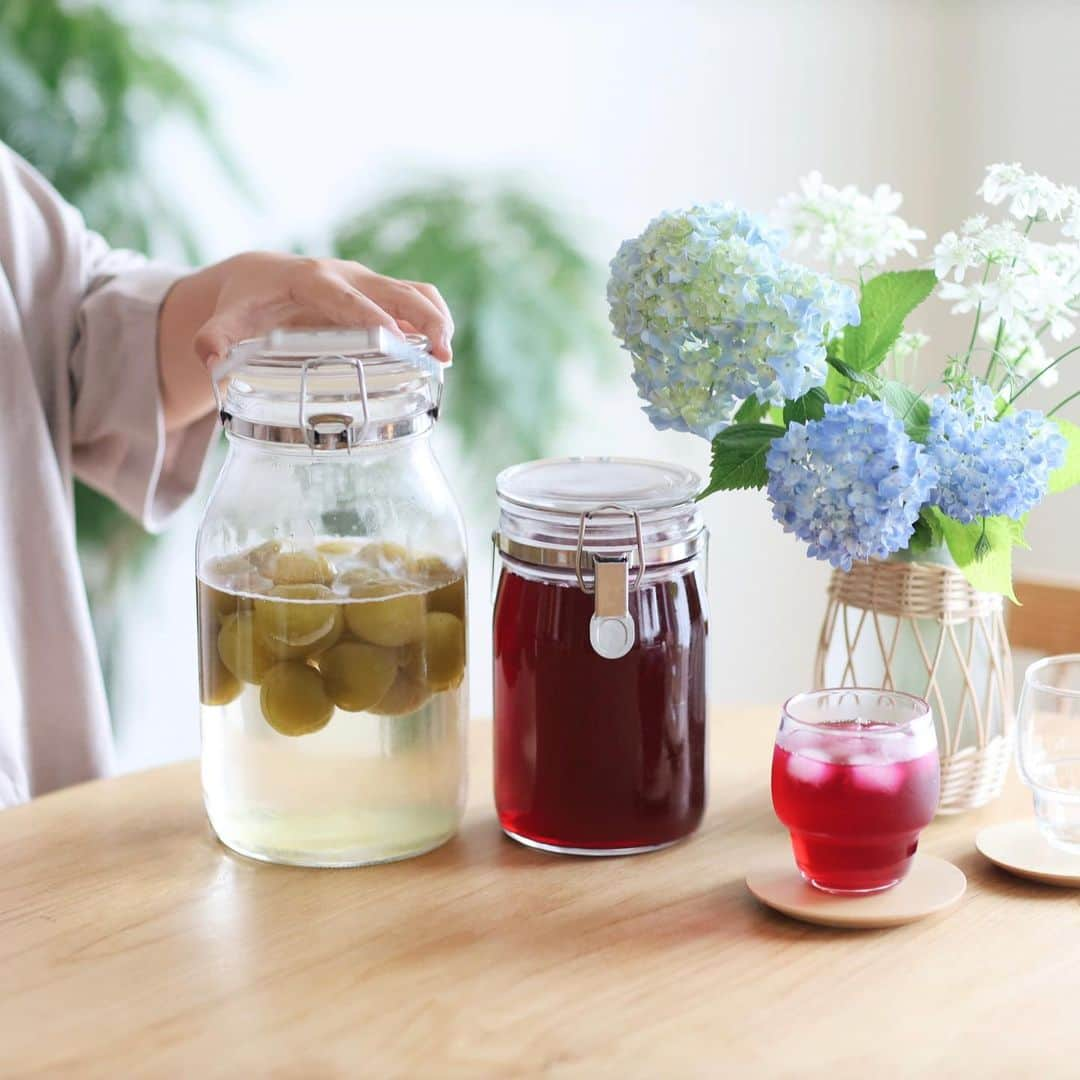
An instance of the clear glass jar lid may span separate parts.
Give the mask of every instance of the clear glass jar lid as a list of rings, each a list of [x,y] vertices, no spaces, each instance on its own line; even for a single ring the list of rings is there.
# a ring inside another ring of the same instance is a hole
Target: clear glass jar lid
[[[581,580],[592,573],[592,556],[631,552],[631,565],[639,571],[686,560],[705,548],[705,529],[695,498],[702,481],[691,469],[646,459],[606,457],[542,459],[511,467],[498,475],[495,486],[500,508],[499,527],[495,535],[496,544],[506,556],[529,564],[572,569]]]
[[[263,338],[240,342],[211,374],[224,427],[231,436],[272,444],[304,446],[323,452],[389,441],[426,431],[437,418],[442,396],[444,365],[429,355],[427,338],[408,334],[402,343],[380,328],[369,330],[278,329]],[[224,397],[218,388],[224,384]]]

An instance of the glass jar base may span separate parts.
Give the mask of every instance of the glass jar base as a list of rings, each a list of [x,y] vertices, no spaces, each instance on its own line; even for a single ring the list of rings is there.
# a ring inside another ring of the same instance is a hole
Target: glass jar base
[[[446,814],[438,825],[431,821],[428,828],[411,830],[411,835],[398,836],[395,842],[390,842],[390,822],[383,822],[383,828],[373,832],[370,824],[363,828],[355,822],[350,822],[348,832],[336,828],[332,841],[325,835],[318,838],[321,842],[310,842],[317,838],[301,833],[293,837],[301,843],[289,843],[289,830],[267,827],[266,823],[227,816],[219,817],[208,809],[207,817],[211,830],[221,844],[236,854],[256,861],[279,865],[329,869],[358,867],[399,861],[424,855],[443,845],[457,833],[460,822],[459,814]]]
[[[681,842],[685,837],[656,844],[643,846],[612,848],[583,848],[557,845],[536,840],[503,827],[503,832],[509,838],[529,848],[554,854],[599,857],[613,857],[634,855],[663,850]]]
[[[806,882],[814,888],[829,895],[858,897],[871,895],[889,890],[899,884],[904,878],[899,877],[884,883],[865,888],[854,889],[850,888],[836,888],[816,880],[800,869],[800,874]]]
[[[310,853],[275,850],[254,849],[250,850],[237,843],[230,842],[214,832],[216,839],[232,853],[257,862],[276,865],[320,869],[347,869],[386,864],[423,856],[439,848],[453,838],[453,832],[415,849],[383,855],[358,853],[328,856]]]

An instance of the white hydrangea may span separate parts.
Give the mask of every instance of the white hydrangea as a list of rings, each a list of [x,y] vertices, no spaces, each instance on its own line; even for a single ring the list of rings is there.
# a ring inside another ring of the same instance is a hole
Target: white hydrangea
[[[910,226],[894,212],[902,205],[902,195],[886,184],[878,185],[870,195],[863,194],[853,185],[837,188],[824,182],[820,173],[815,171],[800,180],[800,190],[781,198],[777,212],[778,221],[790,232],[796,250],[814,249],[814,254],[834,269],[847,264],[859,269],[872,265],[882,265],[899,252],[916,255],[915,241],[925,239],[926,233]]]

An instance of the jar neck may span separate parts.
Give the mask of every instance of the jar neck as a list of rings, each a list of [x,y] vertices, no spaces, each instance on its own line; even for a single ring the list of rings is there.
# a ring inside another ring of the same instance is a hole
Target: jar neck
[[[293,466],[308,464],[328,463],[343,464],[355,457],[358,461],[374,461],[391,458],[432,457],[430,436],[434,425],[429,422],[426,426],[405,436],[356,445],[350,448],[340,447],[334,449],[314,448],[303,443],[278,441],[244,436],[226,428],[225,433],[230,455],[237,458],[256,457],[274,457]]]

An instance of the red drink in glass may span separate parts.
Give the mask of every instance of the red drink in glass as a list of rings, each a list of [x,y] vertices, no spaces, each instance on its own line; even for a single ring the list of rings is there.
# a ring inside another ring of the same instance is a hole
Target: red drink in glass
[[[893,886],[908,874],[921,832],[933,817],[939,798],[939,761],[932,719],[925,702],[911,696],[878,690],[847,689],[800,695],[786,705],[773,756],[772,789],[774,808],[779,819],[789,829],[796,863],[803,876],[812,884],[827,891],[845,893],[873,892]]]

